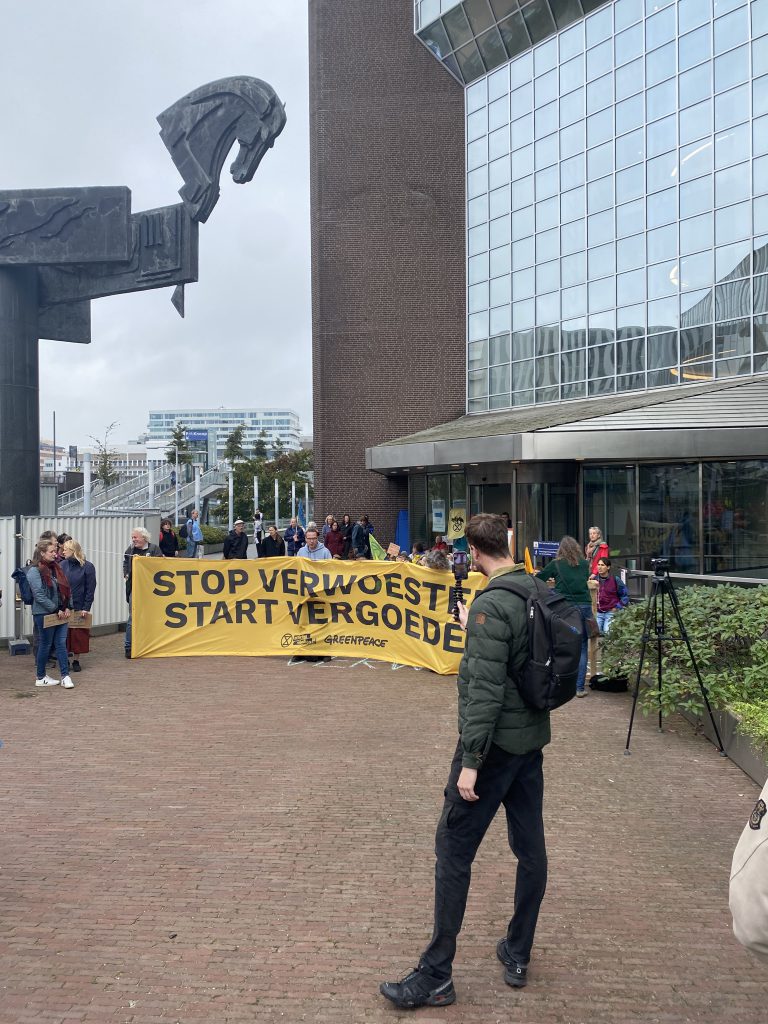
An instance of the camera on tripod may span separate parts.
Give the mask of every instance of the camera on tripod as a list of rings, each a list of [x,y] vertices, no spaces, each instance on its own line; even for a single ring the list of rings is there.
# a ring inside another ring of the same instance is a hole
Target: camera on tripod
[[[670,559],[659,557],[660,558],[651,559],[651,565],[654,571],[655,576],[662,577],[667,573],[669,569]]]

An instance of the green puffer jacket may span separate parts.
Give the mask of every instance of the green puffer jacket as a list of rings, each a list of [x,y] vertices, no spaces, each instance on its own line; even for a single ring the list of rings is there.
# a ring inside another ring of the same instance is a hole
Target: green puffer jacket
[[[475,598],[469,611],[465,650],[458,673],[458,714],[463,754],[462,763],[464,767],[479,768],[491,742],[511,754],[522,754],[542,748],[551,740],[549,712],[534,710],[525,704],[507,670],[519,671],[526,661],[528,651],[525,604],[519,597],[501,588],[480,592]],[[523,585],[528,578],[522,571],[510,569],[501,572],[516,572]]]

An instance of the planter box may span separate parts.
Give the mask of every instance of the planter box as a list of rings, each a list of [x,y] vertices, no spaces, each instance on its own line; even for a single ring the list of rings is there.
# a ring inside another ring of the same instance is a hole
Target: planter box
[[[765,757],[753,744],[750,738],[737,731],[738,719],[728,711],[713,709],[713,716],[715,721],[728,757],[762,788],[768,778],[768,764]],[[684,711],[683,715],[689,722],[700,727],[703,735],[715,745],[717,745],[709,716],[705,714],[703,718]]]

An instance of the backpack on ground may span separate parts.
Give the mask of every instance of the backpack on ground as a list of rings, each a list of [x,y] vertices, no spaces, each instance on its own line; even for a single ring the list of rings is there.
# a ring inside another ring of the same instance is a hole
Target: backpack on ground
[[[188,537],[188,532],[186,522],[180,526],[179,531],[179,537],[185,541]]]
[[[627,692],[629,687],[629,681],[627,676],[614,676],[612,677],[601,674],[597,674],[590,677],[589,683],[590,688],[596,691],[615,693]]]
[[[583,620],[579,608],[534,577],[528,577],[534,585],[534,589],[513,581],[508,573],[489,582],[485,590],[504,589],[518,595],[526,603],[529,657],[521,672],[514,678],[524,702],[536,710],[552,710],[563,705],[575,696],[583,636]]]
[[[10,575],[16,584],[22,602],[26,605],[33,605],[34,598],[32,590],[28,580],[26,568],[18,568]]]

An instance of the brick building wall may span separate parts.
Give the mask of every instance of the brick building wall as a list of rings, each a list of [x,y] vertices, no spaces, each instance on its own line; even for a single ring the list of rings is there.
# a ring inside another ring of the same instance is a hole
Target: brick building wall
[[[310,96],[315,500],[316,515],[367,512],[384,543],[393,537],[398,509],[408,507],[405,480],[384,478],[365,469],[365,448],[455,418],[465,412],[464,111],[463,90],[414,38],[412,0],[309,0]]]

